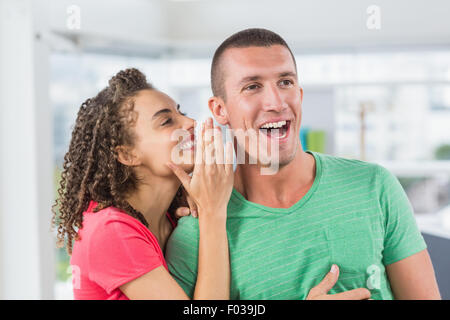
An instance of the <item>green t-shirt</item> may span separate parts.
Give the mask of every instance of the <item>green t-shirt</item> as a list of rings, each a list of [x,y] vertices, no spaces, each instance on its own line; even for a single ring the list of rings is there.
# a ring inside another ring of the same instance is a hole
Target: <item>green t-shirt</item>
[[[314,156],[316,163],[316,177],[308,193],[290,208],[272,208],[248,201],[237,191],[233,190],[228,206],[227,229],[231,267],[231,299],[305,299],[310,289],[320,282],[335,262],[340,268],[339,280],[329,293],[336,293],[363,287],[370,289],[373,299],[394,299],[384,267],[426,249],[426,245],[417,227],[407,196],[395,176],[381,166],[365,162],[340,158],[309,151]],[[170,271],[185,292],[192,298],[197,276],[199,228],[198,220],[189,216],[181,218],[167,245],[166,257]]]

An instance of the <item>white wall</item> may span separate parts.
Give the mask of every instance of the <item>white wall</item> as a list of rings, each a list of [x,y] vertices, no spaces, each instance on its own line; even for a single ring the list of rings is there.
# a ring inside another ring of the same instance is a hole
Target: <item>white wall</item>
[[[450,45],[450,31],[449,22],[450,2],[446,0],[432,0],[428,1],[418,0],[347,0],[343,1],[327,0],[310,1],[306,0],[204,0],[202,1],[174,2],[168,1],[168,17],[174,23],[169,23],[168,38],[183,42],[190,40],[218,45],[221,41],[235,32],[248,27],[263,27],[273,30],[283,36],[295,50],[347,48],[345,49],[357,49],[361,47],[369,47],[407,45]],[[366,25],[369,16],[365,10],[372,4],[378,5],[381,11],[381,30],[369,30]]]
[[[211,56],[215,48],[227,37],[237,31],[250,27],[264,27],[277,32],[284,37],[295,52],[322,50],[344,50],[381,49],[385,47],[434,45],[435,46],[450,46],[450,33],[449,22],[450,2],[446,0],[347,0],[343,1],[327,0],[208,0],[186,1],[152,0],[46,0],[46,7],[50,14],[50,28],[54,32],[76,40],[79,46],[89,50],[114,50],[122,52],[145,54],[167,54]],[[74,3],[81,8],[81,30],[68,30],[66,26],[67,8]],[[369,30],[366,25],[369,15],[366,11],[369,6],[375,4],[381,9],[381,30]]]
[[[54,271],[53,248],[50,230],[50,209],[52,198],[52,146],[51,109],[48,97],[48,48],[37,40],[37,35],[44,31],[46,18],[43,12],[38,13],[39,8],[34,6],[39,1],[25,0],[0,0],[0,113],[1,129],[0,134],[1,172],[0,187],[1,193],[0,266],[0,275],[1,299],[27,299],[52,298]]]

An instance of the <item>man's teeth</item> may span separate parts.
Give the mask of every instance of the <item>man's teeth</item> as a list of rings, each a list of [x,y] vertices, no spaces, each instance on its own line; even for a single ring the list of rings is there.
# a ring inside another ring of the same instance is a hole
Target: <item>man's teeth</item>
[[[261,129],[277,128],[281,128],[282,126],[286,125],[287,122],[285,121],[281,121],[277,122],[267,123],[262,126],[261,125]]]
[[[184,142],[181,144],[180,145],[180,149],[182,150],[191,149],[193,147],[194,143],[194,141],[190,140],[186,142]]]

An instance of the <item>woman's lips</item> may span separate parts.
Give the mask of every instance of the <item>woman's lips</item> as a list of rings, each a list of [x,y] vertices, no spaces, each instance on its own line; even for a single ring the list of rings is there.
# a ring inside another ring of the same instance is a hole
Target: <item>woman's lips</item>
[[[193,150],[195,145],[195,137],[194,135],[190,135],[190,136],[181,141],[178,145],[178,148],[183,151],[189,150]]]

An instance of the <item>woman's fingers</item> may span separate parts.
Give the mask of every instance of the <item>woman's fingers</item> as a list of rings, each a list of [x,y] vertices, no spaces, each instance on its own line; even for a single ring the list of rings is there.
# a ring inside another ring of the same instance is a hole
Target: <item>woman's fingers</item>
[[[224,163],[224,148],[223,141],[222,132],[220,127],[214,127],[214,137],[215,157],[215,163],[219,165],[223,165]]]
[[[193,200],[188,194],[186,197],[190,210],[191,214],[194,217],[198,217],[197,210],[197,208],[196,204]]]
[[[231,141],[227,141],[226,143],[225,152],[225,172],[228,174],[233,174],[233,165],[234,153],[233,144]]]
[[[214,155],[215,151],[214,138],[214,130],[212,118],[209,117],[206,121],[205,127],[204,142],[204,149],[205,163],[206,165],[210,165],[215,164]]]
[[[180,207],[176,209],[175,213],[175,217],[178,219],[184,216],[188,216],[191,212],[189,208],[187,207]]]
[[[189,192],[190,188],[191,177],[182,169],[171,161],[170,161],[165,164],[171,169],[181,182],[186,191]]]
[[[202,122],[201,125],[200,130],[197,134],[195,148],[196,146],[195,161],[195,165],[194,172],[201,166],[204,164],[204,158],[203,160],[204,154],[204,122]]]

